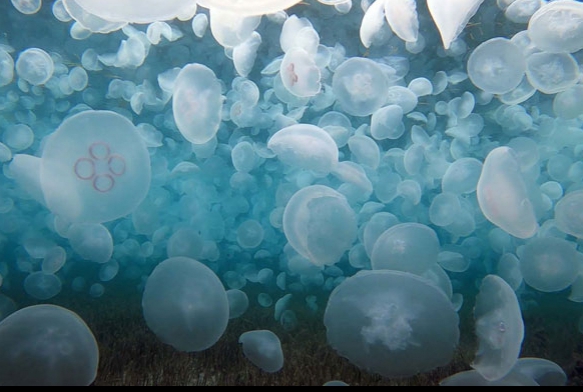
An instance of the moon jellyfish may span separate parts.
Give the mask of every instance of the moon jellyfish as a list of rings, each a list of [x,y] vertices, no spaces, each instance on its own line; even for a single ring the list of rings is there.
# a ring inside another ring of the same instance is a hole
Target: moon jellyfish
[[[38,300],[44,301],[53,298],[61,292],[62,286],[61,280],[56,275],[38,271],[40,272],[35,272],[27,276],[24,281],[24,289],[27,294]]]
[[[11,2],[16,9],[21,13],[27,15],[31,15],[37,13],[41,9],[42,5],[42,0],[11,0]]]
[[[283,84],[290,93],[298,97],[311,97],[316,95],[320,92],[321,86],[320,80],[321,76],[320,70],[317,66],[312,56],[302,48],[294,47],[287,51],[281,64],[280,73]]]
[[[472,193],[477,190],[477,186],[483,167],[482,162],[474,158],[461,158],[453,162],[447,169],[442,179],[442,191],[459,195]]]
[[[42,190],[48,208],[55,214],[72,223],[99,223],[111,221],[130,214],[144,199],[150,186],[151,175],[149,154],[143,140],[134,125],[122,115],[109,111],[86,111],[67,118],[55,132],[48,137],[42,155],[40,174]]]
[[[284,128],[275,133],[268,141],[267,147],[272,150],[283,163],[290,166],[313,171],[324,175],[328,174],[338,162],[338,149],[336,143],[329,133],[317,126],[308,124],[296,124]]]
[[[3,349],[0,354],[0,385],[5,386],[89,386],[96,378],[99,361],[99,348],[93,333],[86,324],[76,313],[55,305],[37,305],[22,309],[12,314],[0,323],[0,345]]]
[[[513,369],[513,373],[519,373],[534,380],[540,386],[565,386],[567,382],[567,376],[564,370],[556,363],[546,359],[540,358],[519,358]]]
[[[332,87],[335,95],[343,110],[347,113],[356,116],[366,116],[370,115],[385,104],[388,98],[389,82],[388,78],[379,65],[367,58],[350,58],[337,67],[332,80]]]
[[[451,361],[459,340],[459,319],[449,298],[438,288],[423,278],[409,273],[385,270],[362,271],[342,282],[330,295],[324,316],[328,343],[342,356],[361,369],[380,374],[384,377],[409,377],[447,364]]]
[[[469,58],[467,64],[468,75],[473,84],[477,87],[488,93],[495,94],[503,94],[508,93],[516,88],[522,81],[526,71],[526,60],[519,47],[506,38],[496,37],[482,43],[472,52]]]
[[[419,22],[418,18],[416,0],[407,0],[393,1],[389,0],[384,2],[384,7],[386,20],[393,31],[398,37],[407,42],[415,42],[418,40],[419,30]]]
[[[209,68],[201,64],[189,64],[182,69],[175,80],[172,102],[172,106],[175,122],[182,135],[193,144],[204,144],[213,139],[219,128],[221,121],[221,112],[223,104],[223,97],[221,93],[221,85],[214,72]]]
[[[205,350],[213,346],[220,338],[227,327],[229,316],[229,304],[226,292],[220,280],[212,270],[203,264],[193,259],[182,257],[176,257],[165,260],[157,266],[147,280],[142,299],[143,314],[147,325],[163,343],[168,344],[180,351],[187,352],[197,352]]]
[[[520,164],[516,155],[510,147],[499,147],[490,152],[486,158],[477,186],[477,197],[480,208],[485,217],[491,222],[515,237],[523,239],[532,237],[539,228],[532,204],[529,199],[524,179],[520,169]]]
[[[71,225],[68,230],[67,234],[70,244],[74,251],[78,253],[82,258],[100,264],[107,263],[111,258],[113,253],[114,247],[112,236],[106,227],[100,224],[77,223]]]
[[[340,261],[345,252],[350,249],[357,236],[357,226],[356,215],[343,195],[331,188],[320,185],[313,185],[302,189],[292,196],[285,208],[283,216],[283,227],[284,233],[291,246],[300,254],[318,266],[332,265]]]
[[[28,125],[22,124],[10,125],[3,133],[2,139],[7,146],[11,148],[15,152],[19,152],[27,149],[33,144],[34,140],[34,134],[32,129]]]
[[[391,227],[379,236],[373,248],[371,256],[371,264],[373,269],[378,270],[383,269],[396,270],[419,274],[423,273],[437,264],[440,247],[439,240],[435,231],[428,226],[417,223],[401,223]]]
[[[573,56],[567,53],[550,53],[543,52],[531,54],[527,59],[526,75],[531,85],[543,93],[548,94],[554,94],[565,90],[577,84],[579,77],[579,65]]]
[[[450,49],[452,42],[456,40],[469,21],[477,12],[484,0],[427,0],[427,5],[433,20],[438,28],[445,50]]]
[[[474,309],[475,330],[479,340],[479,347],[471,366],[483,377],[489,381],[496,381],[509,374],[516,363],[520,353],[524,336],[524,325],[518,300],[514,291],[503,279],[495,275],[488,275],[483,279]]]
[[[240,1],[218,0],[197,0],[197,3],[204,8],[213,9],[218,9],[233,12],[242,15],[264,15],[276,13],[276,12],[287,9],[300,2],[300,0],[252,0]]]
[[[549,237],[547,238],[535,238],[525,245],[519,256],[520,262],[520,268],[524,281],[530,286],[539,291],[546,292],[557,292],[565,289],[575,282],[577,278],[579,270],[579,257],[581,256],[570,242],[560,238]]]
[[[0,48],[0,87],[6,86],[12,82],[14,77],[14,61],[10,54]]]
[[[582,115],[583,115],[583,105],[579,104],[583,101],[583,85],[578,84],[558,93],[555,97],[553,103],[553,110],[556,116],[568,120],[574,119]]]
[[[235,289],[230,290],[226,291],[227,296],[229,305],[229,319],[235,319],[241,317],[247,310],[249,306],[249,300],[247,294],[241,290]]]
[[[37,48],[31,48],[21,52],[16,62],[16,71],[19,77],[25,80],[32,85],[43,85],[51,78],[54,72],[54,62],[48,53],[41,49]]]
[[[251,219],[247,220],[240,225],[237,230],[237,242],[242,248],[247,249],[252,249],[258,247],[262,243],[264,236],[264,230],[261,224],[255,220]]]
[[[478,372],[474,370],[457,373],[440,381],[439,385],[446,387],[457,387],[461,386],[472,387],[503,387],[507,386],[524,387],[524,386],[535,387],[539,386],[539,384],[531,378],[518,372],[512,372],[498,380],[490,381],[486,379]]]
[[[161,2],[158,0],[140,0],[139,6],[136,6],[135,0],[74,0],[84,11],[103,19],[112,22],[120,22],[142,24],[149,24],[158,21],[164,21],[179,18],[185,20],[192,18],[196,10],[196,1],[172,0],[165,0]]]
[[[583,239],[583,190],[579,190],[568,193],[555,205],[555,221],[558,228],[562,231],[578,238]]]
[[[528,35],[537,48],[543,51],[553,53],[575,53],[583,48],[583,3],[571,0],[563,0],[559,1],[547,2],[533,15],[529,21],[528,30]]]
[[[284,364],[284,357],[280,341],[277,335],[270,331],[266,330],[257,330],[243,333],[239,339],[239,343],[241,343],[245,357],[249,359],[253,364],[262,370],[269,373],[273,373],[282,369]]]

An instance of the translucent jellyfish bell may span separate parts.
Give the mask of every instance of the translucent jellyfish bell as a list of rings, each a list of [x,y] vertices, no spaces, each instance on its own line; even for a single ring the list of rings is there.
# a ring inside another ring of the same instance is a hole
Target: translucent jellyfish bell
[[[211,140],[218,131],[221,121],[221,112],[223,104],[223,97],[221,93],[221,85],[214,72],[209,68],[201,64],[189,64],[182,69],[175,80],[172,102],[173,113],[176,124],[182,135],[193,144],[204,144]]]
[[[538,230],[538,224],[533,206],[529,199],[524,179],[520,169],[520,164],[516,155],[510,147],[499,147],[489,153],[484,163],[477,187],[477,197],[480,208],[487,219],[513,236],[524,239],[532,237]]]
[[[77,4],[87,12],[110,22],[121,22],[141,24],[147,24],[159,21],[164,21],[179,18],[185,18],[192,17],[196,11],[196,1],[192,0],[166,0],[162,1],[156,0],[140,0],[138,7],[135,0],[74,0]]]
[[[357,236],[357,228],[356,217],[354,212],[343,195],[331,188],[320,185],[314,185],[301,189],[292,196],[285,208],[283,216],[283,227],[285,235],[291,246],[301,255],[305,257],[314,264],[320,266],[336,264],[351,246]]]
[[[99,360],[99,348],[91,330],[78,315],[62,307],[51,305],[37,305],[22,309],[12,314],[0,323],[0,344],[3,348],[0,353],[0,386],[89,386],[96,378]]]
[[[347,113],[356,116],[367,116],[373,113],[387,102],[389,86],[389,81],[387,76],[378,64],[371,60],[366,58],[350,58],[337,67],[332,80],[332,87],[335,95],[343,110]]]
[[[583,3],[571,0],[564,0],[560,1],[545,2],[543,6],[529,19],[528,34],[532,41],[538,49],[546,52],[557,53],[575,53],[583,48]]]
[[[280,73],[283,84],[289,92],[298,97],[311,97],[316,95],[320,92],[321,86],[320,80],[321,78],[321,73],[314,60],[313,56],[310,56],[303,48],[294,47],[287,51],[281,64]]]
[[[524,336],[524,325],[519,304],[514,290],[501,278],[495,275],[488,275],[483,279],[479,294],[476,298],[476,304],[474,310],[474,317],[476,321],[476,334],[479,340],[479,347],[474,360],[471,365],[483,377],[489,381],[496,381],[509,374],[516,363],[520,353]]]
[[[467,66],[468,75],[473,84],[477,87],[488,93],[495,94],[503,94],[508,93],[516,88],[522,81],[526,71],[526,60],[520,48],[509,40],[505,38],[497,37],[481,43],[472,53],[468,59]]]
[[[578,238],[583,239],[583,190],[579,190],[568,193],[555,205],[555,221],[558,228],[562,231]]]
[[[527,59],[527,64],[526,75],[531,85],[540,91],[546,94],[554,94],[566,90],[570,87],[576,85],[579,79],[579,65],[573,56],[567,53],[555,53],[542,52],[531,54]]]
[[[42,190],[47,207],[56,215],[72,223],[98,223],[107,222],[127,215],[133,211],[145,197],[150,186],[151,175],[149,154],[143,140],[133,124],[122,115],[109,111],[85,111],[66,119],[53,134],[49,136],[44,147],[41,160],[40,177]]]
[[[252,363],[266,372],[271,373],[277,372],[283,368],[284,361],[284,357],[280,341],[277,335],[270,331],[266,330],[257,330],[244,333],[240,336],[239,341],[242,345],[244,354]]]
[[[445,49],[449,49],[452,42],[456,40],[469,21],[477,12],[484,0],[427,0],[427,5],[434,21],[437,26],[441,36],[443,44]]]
[[[419,34],[419,24],[416,0],[410,0],[392,1],[384,1],[384,7],[386,20],[393,31],[398,37],[407,42],[416,42]]]
[[[14,61],[10,54],[0,48],[0,87],[6,86],[12,82],[14,77]]]
[[[143,315],[148,326],[161,341],[172,346],[179,351],[190,352],[198,352],[208,349],[216,343],[225,331],[229,318],[229,304],[226,292],[220,280],[212,270],[203,264],[193,259],[182,257],[176,257],[165,260],[157,266],[147,280],[142,299]]]
[[[25,80],[32,85],[40,85],[44,84],[52,77],[54,70],[54,62],[48,53],[41,49],[37,48],[31,48],[21,52],[16,62],[16,71],[19,77]]]
[[[328,342],[338,353],[363,370],[379,373],[384,377],[408,377],[419,373],[426,372],[450,362],[459,340],[459,319],[449,298],[438,288],[423,278],[409,273],[385,270],[360,272],[342,282],[330,295],[324,316]]]
[[[197,3],[204,8],[213,9],[218,9],[226,11],[230,11],[242,15],[250,16],[253,15],[264,15],[276,13],[276,12],[287,9],[300,2],[302,0],[197,0]]]
[[[37,13],[40,9],[42,5],[42,0],[11,0],[14,7],[20,12],[26,15],[31,15]]]

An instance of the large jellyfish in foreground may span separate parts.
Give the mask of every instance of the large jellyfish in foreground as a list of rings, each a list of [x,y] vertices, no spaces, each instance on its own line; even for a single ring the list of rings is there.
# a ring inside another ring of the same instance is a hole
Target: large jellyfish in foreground
[[[344,254],[352,245],[357,235],[357,228],[356,217],[354,212],[343,195],[331,188],[320,185],[313,185],[302,189],[293,195],[285,208],[283,216],[283,227],[285,235],[291,246],[300,254],[308,259],[314,264],[319,266],[332,265],[338,262]]]
[[[66,119],[55,132],[48,137],[43,152],[40,170],[40,180],[44,199],[48,208],[56,215],[71,223],[99,223],[111,221],[129,214],[141,203],[149,190],[151,174],[149,154],[143,140],[132,123],[122,115],[109,111],[86,111]]]
[[[212,270],[196,260],[184,257],[174,257],[164,261],[157,266],[147,280],[142,300],[143,315],[148,326],[161,341],[172,346],[179,351],[190,352],[196,352],[206,350],[215,344],[222,335],[227,326],[229,318],[229,304],[226,292],[220,280]]]
[[[37,305],[22,309],[12,314],[0,323],[0,386],[88,386],[96,379],[99,360],[99,352],[97,343],[90,329],[78,315],[64,308],[53,305]]]
[[[451,360],[459,338],[458,317],[449,298],[438,288],[423,278],[408,273],[386,270],[363,271],[341,283],[330,296],[324,317],[329,344],[341,355],[363,370],[378,373],[385,377],[407,377],[448,364]]]

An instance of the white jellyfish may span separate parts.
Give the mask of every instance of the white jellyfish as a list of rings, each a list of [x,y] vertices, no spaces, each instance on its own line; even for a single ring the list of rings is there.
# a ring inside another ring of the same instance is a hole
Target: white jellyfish
[[[542,52],[531,54],[527,59],[526,75],[531,85],[540,91],[546,94],[554,94],[565,90],[577,84],[579,77],[579,65],[573,56],[567,53],[555,53]]]
[[[427,5],[434,21],[440,33],[444,48],[449,49],[453,41],[455,41],[470,20],[477,12],[484,0],[427,0]]]
[[[113,22],[118,22],[148,24],[158,21],[164,21],[178,18],[182,20],[188,20],[192,18],[196,11],[196,1],[172,0],[166,0],[163,2],[156,0],[141,0],[138,8],[134,0],[64,0],[66,5],[73,1],[86,12],[108,21]]]
[[[106,227],[100,224],[80,223],[75,223],[70,226],[67,232],[67,236],[73,250],[79,254],[84,259],[101,264],[106,263],[110,260],[113,253],[114,247],[112,236]]]
[[[357,231],[356,215],[343,195],[331,188],[320,185],[313,185],[304,188],[294,194],[290,199],[285,208],[283,218],[283,225],[284,233],[291,246],[300,254],[317,266],[332,265],[338,262],[356,239]]]
[[[23,285],[25,292],[32,297],[38,300],[44,301],[52,298],[56,296],[61,292],[62,286],[61,280],[55,275],[51,273],[47,273],[40,271],[29,274],[25,279]]]
[[[574,119],[582,115],[583,115],[583,105],[579,105],[583,98],[583,85],[578,84],[558,93],[555,97],[553,103],[553,111],[558,117],[569,120]]]
[[[545,2],[540,8],[529,20],[528,31],[528,35],[537,48],[543,51],[553,53],[575,53],[583,48],[583,3],[572,0],[563,0],[559,1]]]
[[[477,186],[477,197],[480,208],[487,219],[513,236],[524,239],[532,237],[539,228],[533,206],[529,199],[524,178],[520,170],[520,164],[513,150],[508,147],[499,147],[490,152],[485,160]]]
[[[387,102],[389,86],[389,80],[387,76],[379,65],[370,59],[353,57],[345,61],[337,67],[332,80],[332,87],[335,95],[343,110],[347,113],[356,116],[367,116],[373,113]]]
[[[472,53],[468,59],[467,66],[468,76],[474,85],[486,92],[494,94],[505,94],[515,89],[522,81],[526,71],[526,60],[521,50],[513,42],[508,39],[500,37],[496,37],[481,43]]]
[[[237,232],[237,242],[242,248],[247,249],[252,249],[258,247],[262,243],[264,236],[264,230],[261,224],[257,220],[249,219],[244,222],[238,227]]]
[[[25,80],[32,85],[42,85],[49,81],[54,72],[54,62],[47,52],[39,48],[30,48],[22,52],[18,57],[16,63],[16,71],[19,77]]]
[[[309,124],[296,124],[284,128],[275,133],[268,142],[267,147],[273,151],[284,164],[303,169],[311,170],[316,173],[324,175],[328,174],[335,166],[338,162],[338,148],[333,138],[324,130],[317,126]]]
[[[324,317],[328,343],[342,356],[361,369],[380,374],[385,377],[408,377],[448,364],[451,360],[459,339],[459,319],[449,298],[438,288],[423,278],[412,274],[396,271],[376,270],[374,271],[362,271],[344,281],[334,289],[329,298]]]
[[[583,190],[578,190],[566,194],[555,206],[555,221],[557,226],[561,231],[579,238],[583,238]]]
[[[24,308],[10,315],[0,323],[0,344],[3,348],[0,355],[0,386],[89,386],[96,379],[99,360],[99,349],[93,333],[83,320],[74,312],[55,305],[38,305]]]
[[[165,260],[157,266],[147,280],[142,299],[143,314],[148,326],[161,341],[172,346],[179,351],[190,352],[197,352],[205,350],[214,345],[222,335],[227,327],[229,316],[229,304],[226,292],[220,280],[212,270],[203,264],[193,259],[182,257],[176,257]]]
[[[284,364],[284,357],[280,341],[277,335],[268,330],[257,330],[243,333],[239,339],[239,343],[241,343],[245,357],[249,359],[255,366],[268,373],[275,373],[282,369]]]
[[[41,160],[40,177],[43,195],[49,209],[56,215],[72,223],[98,223],[107,222],[130,214],[144,199],[150,186],[151,172],[149,155],[142,138],[132,123],[120,114],[109,111],[85,111],[70,117],[64,121],[54,133],[49,136],[44,147]]]
[[[249,301],[248,297],[246,293],[238,289],[231,289],[226,292],[229,304],[229,319],[235,319],[241,317],[247,310],[249,306]]]
[[[12,57],[9,53],[4,50],[0,49],[0,87],[6,86],[12,82],[14,77],[14,61]]]
[[[172,106],[175,122],[182,135],[193,144],[203,144],[211,140],[218,131],[221,121],[221,112],[223,104],[223,97],[221,93],[221,85],[214,72],[209,68],[201,64],[189,64],[182,69],[175,80],[172,102]]]
[[[389,0],[384,2],[385,14],[386,19],[392,30],[398,37],[407,42],[417,42],[419,35],[419,24],[416,0],[409,0],[393,1]]]
[[[524,336],[524,324],[519,303],[514,290],[501,278],[495,275],[488,275],[483,279],[474,309],[475,331],[479,341],[479,346],[471,366],[483,377],[489,381],[499,380],[509,374],[516,363],[520,353]]]
[[[300,0],[249,0],[242,2],[236,2],[225,0],[197,0],[197,3],[201,6],[210,9],[217,9],[230,11],[242,15],[263,15],[276,13],[276,12],[287,9],[300,2]]]
[[[311,97],[317,95],[321,89],[321,73],[312,56],[302,48],[294,47],[287,51],[281,64],[280,71],[281,79],[286,89],[292,94],[298,97]]]
[[[31,15],[37,13],[41,9],[42,5],[42,0],[11,0],[12,4],[17,10],[23,14],[27,15]]]

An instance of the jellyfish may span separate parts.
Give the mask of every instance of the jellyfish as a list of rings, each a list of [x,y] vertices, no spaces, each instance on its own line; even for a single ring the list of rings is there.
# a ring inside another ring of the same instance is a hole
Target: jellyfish
[[[14,77],[14,61],[12,57],[9,53],[4,50],[0,49],[0,87],[6,86],[12,82]]]
[[[474,158],[460,158],[453,162],[447,169],[442,179],[442,188],[443,192],[451,193],[457,195],[468,194],[476,191],[478,182],[479,181],[483,166],[482,162]]]
[[[45,84],[53,76],[54,70],[54,62],[47,52],[39,48],[29,48],[22,52],[21,52],[16,61],[16,71],[19,77],[23,79],[32,85],[36,86]]]
[[[81,223],[75,223],[70,226],[67,232],[67,236],[71,246],[82,258],[100,264],[106,263],[111,259],[114,248],[113,239],[107,228],[101,224]]]
[[[520,268],[524,281],[530,286],[539,291],[546,292],[556,292],[564,290],[574,283],[577,278],[579,267],[579,260],[580,254],[569,241],[560,238],[548,237],[536,238],[525,245],[519,256],[520,262]]]
[[[392,226],[380,235],[374,245],[371,256],[371,265],[374,270],[386,269],[403,271],[418,274],[425,272],[436,265],[440,248],[439,240],[435,231],[428,226],[417,223],[402,223]],[[423,243],[423,247],[418,245]]]
[[[41,9],[42,5],[42,0],[11,0],[12,4],[17,10],[23,14],[27,15],[31,15],[37,13]]]
[[[508,39],[500,37],[496,37],[482,43],[473,51],[468,59],[467,66],[468,75],[473,84],[484,91],[493,94],[503,94],[508,93],[515,89],[522,81],[526,71],[526,60],[520,48]]]
[[[484,0],[427,0],[427,5],[441,36],[444,48],[449,50],[451,45],[457,38],[463,30],[469,21],[477,12]]]
[[[109,21],[85,10],[86,9],[80,6],[77,0],[62,0],[63,6],[68,15],[76,21],[71,30],[71,37],[78,39],[82,39],[86,38],[86,34],[96,33],[107,34],[119,30],[128,24],[128,22],[124,21],[115,22]],[[75,31],[76,29],[80,31],[80,35],[76,35]]]
[[[398,37],[407,42],[415,42],[418,40],[419,32],[419,22],[418,18],[416,0],[409,0],[393,1],[390,0],[384,1],[385,15],[387,21],[393,31]]]
[[[0,386],[89,386],[96,378],[99,360],[99,349],[93,333],[83,320],[75,313],[62,307],[53,305],[37,305],[24,308],[10,315],[0,323],[0,344],[3,348],[0,354]]]
[[[203,351],[213,346],[220,338],[226,329],[229,318],[229,303],[226,292],[220,280],[212,270],[203,264],[196,260],[184,257],[174,257],[161,262],[147,279],[142,299],[143,316],[149,329],[164,343],[170,345],[179,351],[188,352],[196,352]]]
[[[311,97],[317,95],[321,89],[321,73],[312,56],[302,48],[294,47],[287,51],[281,64],[280,73],[283,84],[290,93],[298,97]]]
[[[577,52],[583,48],[583,3],[572,0],[563,0],[544,3],[533,15],[529,20],[528,29],[528,35],[536,47],[544,52],[555,53],[573,53]]]
[[[330,135],[324,130],[317,126],[309,124],[296,124],[284,128],[275,133],[268,141],[267,147],[272,150],[283,163],[290,166],[308,170],[324,175],[328,174],[335,166],[338,162],[338,149],[336,144]]]
[[[253,249],[258,247],[262,243],[264,236],[264,230],[261,224],[257,220],[249,219],[244,222],[238,227],[237,232],[237,242],[242,248],[247,249]]]
[[[558,93],[555,97],[553,103],[553,110],[556,116],[567,120],[571,120],[583,115],[583,105],[579,104],[583,101],[583,85],[578,84]]]
[[[226,292],[229,304],[229,319],[235,319],[241,317],[247,310],[249,306],[249,299],[246,293],[238,289],[231,289]]]
[[[389,82],[388,76],[384,73],[380,66],[372,60],[365,58],[354,57],[345,61],[337,67],[332,80],[332,87],[335,95],[343,110],[347,113],[356,116],[369,116],[386,103],[388,98]]]
[[[583,238],[583,190],[577,190],[567,194],[560,200],[559,200],[555,206],[555,221],[557,226],[561,231],[579,238]]]
[[[149,24],[158,21],[164,21],[178,18],[182,20],[188,20],[192,18],[196,11],[196,1],[184,0],[166,0],[163,2],[156,0],[142,0],[137,8],[134,0],[64,0],[66,4],[73,1],[86,12],[108,21],[141,24]]]
[[[300,2],[302,0],[247,0],[242,2],[240,1],[235,2],[227,0],[197,0],[196,2],[202,7],[210,9],[216,9],[233,12],[238,14],[247,16],[272,14],[282,10],[285,10]]]
[[[328,343],[342,356],[361,369],[379,374],[385,377],[407,377],[426,372],[450,362],[459,340],[459,319],[449,298],[438,288],[423,278],[409,273],[386,270],[362,271],[344,281],[334,289],[329,298],[324,317]]]
[[[268,330],[256,330],[243,333],[239,339],[239,343],[241,343],[245,357],[249,359],[255,366],[268,373],[275,373],[282,369],[284,364],[284,357],[280,341],[277,335]]]
[[[508,375],[516,363],[520,353],[524,336],[524,326],[520,306],[514,290],[501,278],[495,275],[488,275],[483,279],[479,293],[476,298],[476,304],[474,309],[475,331],[479,341],[479,346],[471,366],[485,379],[489,381],[499,380]]]
[[[556,94],[576,85],[579,79],[579,65],[573,56],[567,53],[553,53],[542,52],[531,54],[527,59],[526,77],[533,87],[545,94]]]
[[[223,104],[223,97],[221,93],[221,85],[214,72],[209,68],[201,64],[189,64],[183,68],[178,75],[174,84],[174,89],[172,101],[172,106],[175,122],[182,135],[190,142],[194,144],[204,144],[212,139],[218,131],[221,121],[221,112]]]
[[[524,239],[532,237],[539,228],[533,206],[529,199],[524,179],[520,169],[520,164],[514,151],[508,147],[498,147],[489,153],[485,160],[477,186],[477,198],[481,211],[487,219],[513,236]]]
[[[367,48],[371,47],[376,38],[383,32],[383,27],[387,25],[385,14],[385,5],[386,1],[382,0],[375,0],[368,8],[365,13],[362,20],[359,32],[361,43]]]
[[[321,185],[313,185],[304,188],[294,194],[290,199],[285,208],[283,218],[283,227],[285,236],[292,247],[301,255],[317,266],[332,265],[337,263],[356,239],[357,231],[356,215],[343,195],[331,188]]]
[[[133,124],[120,114],[109,111],[94,111],[90,110],[76,114],[64,120],[56,131],[48,137],[41,158],[40,177],[42,192],[48,208],[56,215],[72,223],[101,223],[111,221],[129,214],[141,203],[149,190],[151,174],[149,153],[140,135]]]
[[[25,279],[23,286],[26,293],[35,299],[43,301],[50,299],[58,295],[61,291],[62,287],[62,283],[58,276],[51,273],[47,273],[40,271],[28,275]]]

